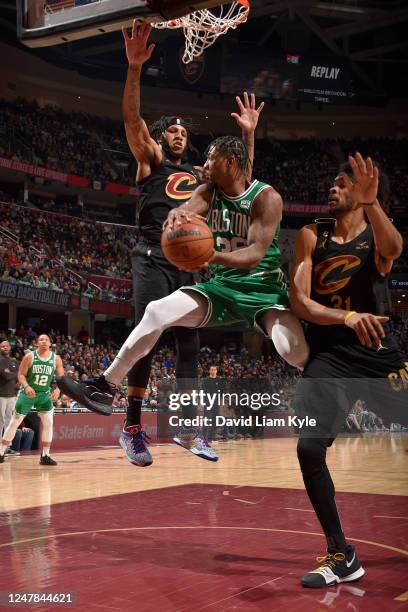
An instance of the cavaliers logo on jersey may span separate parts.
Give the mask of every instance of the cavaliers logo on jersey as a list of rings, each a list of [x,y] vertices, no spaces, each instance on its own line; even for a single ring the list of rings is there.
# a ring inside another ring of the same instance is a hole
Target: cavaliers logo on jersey
[[[180,171],[182,172],[176,172],[172,174],[168,177],[165,191],[168,197],[172,199],[179,200],[188,200],[192,196],[194,189],[197,184],[197,179],[190,173]],[[193,189],[190,188],[194,185]]]
[[[351,270],[357,267],[362,263],[360,258],[354,255],[349,255],[345,254],[326,259],[314,267],[314,287],[316,292],[321,295],[325,295],[339,291],[349,283],[351,276],[346,274]]]

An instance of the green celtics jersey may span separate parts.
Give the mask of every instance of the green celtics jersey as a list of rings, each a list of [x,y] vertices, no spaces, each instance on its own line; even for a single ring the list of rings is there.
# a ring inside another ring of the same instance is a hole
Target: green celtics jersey
[[[258,194],[271,186],[255,179],[245,192],[235,197],[228,196],[218,189],[214,193],[208,216],[208,223],[213,232],[216,251],[229,252],[246,247],[249,228],[251,221],[251,211],[253,203]],[[275,235],[262,261],[254,268],[250,270],[234,269],[217,264],[212,267],[216,276],[227,278],[235,278],[244,276],[261,277],[280,268],[281,262],[281,256],[278,241],[280,226],[278,225]]]
[[[36,350],[31,352],[32,356],[32,361],[27,373],[26,377],[28,385],[34,389],[36,393],[43,392],[49,392],[51,388],[51,384],[54,378],[55,372],[55,362],[56,356],[54,352],[50,352],[50,356],[46,361],[40,358]]]

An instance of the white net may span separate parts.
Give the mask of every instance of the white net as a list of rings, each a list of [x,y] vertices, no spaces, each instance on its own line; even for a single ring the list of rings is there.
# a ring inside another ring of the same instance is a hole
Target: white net
[[[208,9],[201,9],[179,18],[168,21],[150,23],[153,27],[161,29],[169,28],[171,29],[182,28],[186,39],[184,52],[182,60],[186,64],[198,57],[210,46],[214,43],[219,36],[226,33],[230,29],[234,29],[239,25],[247,20],[250,8],[248,0],[239,0],[231,3],[228,7],[222,6],[212,11]],[[218,14],[214,13],[217,9]]]

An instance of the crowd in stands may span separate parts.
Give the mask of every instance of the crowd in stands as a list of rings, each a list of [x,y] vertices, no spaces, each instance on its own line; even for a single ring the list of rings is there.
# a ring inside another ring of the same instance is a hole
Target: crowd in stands
[[[6,131],[9,136],[0,141],[0,155],[39,164],[57,170],[81,175],[96,180],[125,182],[134,184],[134,167],[126,174],[126,161],[132,160],[126,141],[122,123],[81,113],[67,113],[54,106],[41,107],[36,103],[19,99],[10,103],[0,99],[0,133]],[[397,205],[404,204],[408,186],[407,160],[408,156],[408,139],[400,139],[396,147],[394,138],[376,138],[345,140],[341,138],[329,139],[302,138],[291,140],[258,140],[256,144],[254,174],[258,178],[272,183],[281,194],[285,202],[326,203],[328,191],[341,163],[347,160],[347,155],[358,150],[364,155],[371,155],[388,177],[391,203]],[[210,141],[210,136],[197,136],[193,137],[194,152],[205,150]],[[114,160],[118,153],[121,163]]]
[[[119,123],[107,119],[103,119],[80,113],[65,113],[60,108],[53,106],[40,107],[36,101],[28,102],[19,98],[12,102],[0,101],[0,125],[6,125],[10,137],[7,143],[2,145],[0,154],[12,158],[43,166],[55,170],[104,181],[114,181],[118,175],[109,163],[109,159],[104,153],[104,147],[99,135],[105,133],[110,135],[123,131]]]
[[[130,299],[131,287],[115,284],[113,278],[131,279],[131,266],[130,253],[135,243],[134,232],[108,224],[96,223],[61,215],[50,214],[30,208],[23,208],[13,205],[0,204],[1,217],[0,230],[0,274],[2,280],[72,293],[81,293],[89,297],[95,296],[104,299]],[[86,281],[86,276],[91,274],[107,277],[101,284],[100,291]]]
[[[408,317],[401,317],[394,314],[390,314],[392,331],[403,353],[407,355],[408,341]]]
[[[131,293],[130,285],[117,284],[114,278],[131,280],[131,262],[130,253],[135,243],[135,231],[104,223],[95,223],[83,218],[84,210],[76,201],[56,202],[51,198],[31,196],[22,214],[21,200],[0,191],[0,199],[12,205],[0,204],[0,280],[114,301],[130,299]],[[0,101],[0,137],[0,153],[9,156],[12,152],[17,158],[38,163],[61,170],[83,174],[92,178],[110,180],[114,177],[106,167],[107,149],[125,151],[127,148],[122,123],[78,113],[66,113],[55,107],[40,107],[37,103],[18,100],[12,103]],[[388,176],[393,204],[403,204],[408,187],[407,168],[408,140],[400,140],[396,148],[394,139],[382,138],[365,140],[322,140],[312,139],[257,141],[254,176],[271,183],[282,193],[285,202],[324,203],[336,172],[348,153],[358,149],[364,154],[371,154]],[[282,232],[281,244],[284,263],[293,260],[294,231]],[[120,220],[120,215],[113,210],[102,207],[91,212],[95,219],[114,221]],[[393,272],[405,272],[408,265],[408,250],[394,265]],[[204,151],[209,140],[207,136],[197,136],[194,143],[200,151]],[[88,275],[104,276],[105,280],[93,284],[89,282]],[[4,133],[9,135],[9,150],[5,150]],[[403,230],[404,243],[408,241],[408,232]],[[35,159],[26,159],[31,150]]]
[[[101,222],[96,223],[83,219],[32,208],[30,204],[23,208],[16,204],[4,204],[1,200],[10,200],[9,194],[0,192],[0,280],[34,286],[40,288],[97,298],[110,301],[131,300],[131,252],[136,242],[134,229]],[[295,240],[297,229],[282,229],[280,239],[283,263],[287,264],[293,261]],[[408,265],[408,251],[405,247],[402,255],[393,265],[393,272],[406,272]],[[408,230],[402,230],[405,246],[408,239]],[[89,283],[89,275],[94,275],[98,277],[97,281]],[[121,279],[124,283],[114,279]]]

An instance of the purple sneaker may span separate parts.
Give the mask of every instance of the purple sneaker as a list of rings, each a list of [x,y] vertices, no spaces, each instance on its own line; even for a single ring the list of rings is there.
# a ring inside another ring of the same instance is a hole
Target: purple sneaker
[[[180,427],[177,431],[175,437],[172,438],[174,442],[197,456],[213,462],[218,461],[219,457],[212,448],[201,430],[192,428]]]
[[[119,439],[119,443],[126,454],[128,461],[134,465],[141,467],[149,466],[153,463],[153,459],[147,447],[150,440],[150,438],[142,428],[141,425],[134,425],[136,426],[126,427],[122,432]]]

